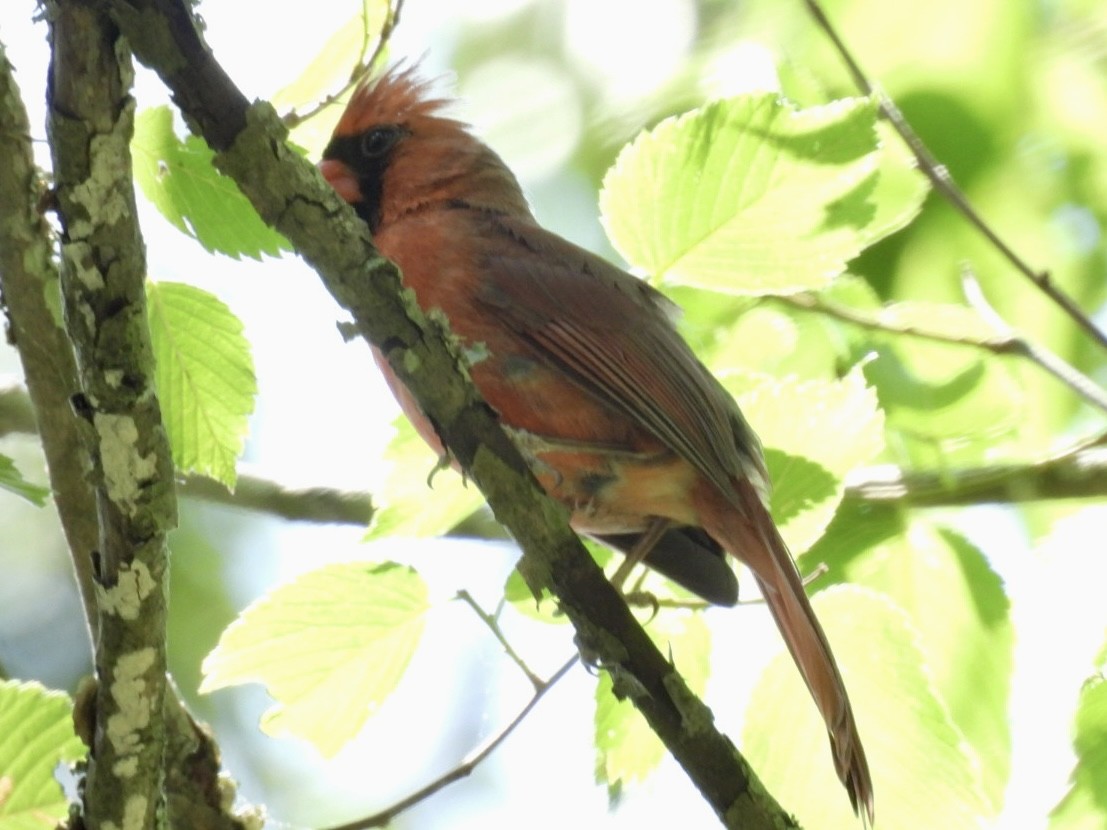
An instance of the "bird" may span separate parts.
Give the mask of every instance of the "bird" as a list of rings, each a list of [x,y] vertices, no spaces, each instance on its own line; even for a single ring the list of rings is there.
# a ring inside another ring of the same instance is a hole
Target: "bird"
[[[628,554],[628,564],[640,560],[711,603],[732,606],[737,600],[737,581],[726,554],[748,566],[827,727],[834,765],[855,811],[871,824],[874,810],[871,775],[845,684],[795,563],[769,512],[770,482],[760,442],[733,399],[677,332],[675,305],[646,282],[539,225],[517,179],[497,153],[446,112],[453,101],[436,95],[414,66],[397,65],[355,89],[318,164],[321,174],[368,226],[377,249],[400,268],[403,282],[424,310],[439,310],[470,355],[472,381],[521,451],[545,492],[569,508],[573,529]],[[374,356],[399,404],[425,442],[442,455],[447,450],[417,402],[374,347]]]

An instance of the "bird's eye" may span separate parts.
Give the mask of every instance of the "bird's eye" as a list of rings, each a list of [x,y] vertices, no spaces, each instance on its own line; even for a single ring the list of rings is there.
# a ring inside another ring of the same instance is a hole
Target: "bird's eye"
[[[379,158],[389,151],[404,134],[403,128],[393,125],[376,126],[362,135],[361,139],[360,148],[363,155],[368,158]]]

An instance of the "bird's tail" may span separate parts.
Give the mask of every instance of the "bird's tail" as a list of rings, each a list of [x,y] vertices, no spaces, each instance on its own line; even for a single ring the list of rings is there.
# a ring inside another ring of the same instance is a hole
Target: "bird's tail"
[[[701,519],[706,529],[730,552],[750,567],[789,650],[826,724],[837,773],[848,793],[854,809],[870,826],[873,821],[873,791],[870,773],[846,689],[828,641],[808,599],[798,570],[767,510],[749,482],[742,482],[742,509],[720,503],[721,499],[708,499],[713,505],[701,505]]]

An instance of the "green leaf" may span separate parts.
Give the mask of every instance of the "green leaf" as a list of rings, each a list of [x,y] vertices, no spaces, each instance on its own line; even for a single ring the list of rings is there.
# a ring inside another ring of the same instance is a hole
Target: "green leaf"
[[[135,133],[132,143],[135,177],[144,194],[172,224],[184,233],[194,238],[209,251],[217,251],[236,258],[244,255],[257,259],[264,253],[274,256],[292,247],[284,237],[264,223],[233,180],[219,173],[212,164],[213,153],[202,139],[190,135],[183,141],[174,133],[172,112],[167,105],[142,110],[135,119]]]
[[[368,535],[369,539],[393,536],[401,536],[425,538],[444,534],[481,507],[485,501],[477,487],[466,485],[461,475],[451,468],[438,469],[440,462],[404,416],[394,422],[396,433],[385,454],[384,461],[388,469]]]
[[[849,342],[853,360],[869,357],[865,364],[865,376],[876,388],[897,448],[904,456],[903,461],[918,466],[942,466],[983,463],[993,457],[1001,440],[1015,437],[1026,425],[1030,402],[1012,361],[1002,359],[975,345],[995,337],[997,333],[975,310],[956,304],[913,300],[882,305],[871,287],[858,278],[847,274],[821,292],[821,297],[833,306],[845,308],[894,331],[877,330],[854,324],[837,324]],[[964,343],[943,343],[914,336],[908,332],[924,332],[958,340]]]
[[[0,489],[4,489],[22,497],[40,507],[44,506],[51,490],[26,481],[15,465],[12,459],[0,453]]]
[[[428,602],[426,586],[414,570],[395,564],[342,563],[323,567],[279,588],[248,607],[226,631],[203,665],[204,676],[201,693],[249,682],[263,682],[276,704],[262,716],[261,728],[270,735],[292,734],[310,741],[326,758],[334,755],[378,709],[399,682],[421,638]]]
[[[1051,813],[1050,830],[1104,830],[1107,826],[1107,725],[1107,682],[1102,673],[1103,665],[1101,661],[1100,672],[1086,682],[1081,692],[1075,720],[1074,748],[1077,755],[1077,763],[1072,775],[1072,787]]]
[[[891,430],[902,440],[898,444],[912,463],[921,466],[981,463],[995,451],[995,443],[1021,426],[1026,416],[1026,397],[1009,363],[976,347],[938,342],[891,332],[853,329],[855,354],[877,354],[865,366],[865,375],[876,387]],[[996,334],[972,309],[948,303],[911,301],[891,304],[881,308],[864,308],[866,315],[883,324],[897,329],[926,331],[969,342],[984,341]]]
[[[156,362],[156,384],[175,463],[179,470],[210,476],[233,489],[236,479],[235,463],[244,448],[248,418],[252,412],[257,389],[252,356],[240,321],[219,299],[202,290],[186,284],[163,282],[147,284],[151,336]]]
[[[541,597],[536,599],[518,570],[513,570],[505,581],[504,599],[523,616],[548,624],[562,624],[568,622],[568,617],[561,612],[556,597],[547,589],[543,589]]]
[[[0,680],[0,830],[50,830],[67,816],[68,804],[53,773],[58,763],[75,761],[85,754],[85,748],[74,733],[72,722],[72,702],[64,693],[47,690],[37,683],[25,683]]]
[[[772,512],[787,543],[796,556],[809,548],[823,534],[844,494],[844,476],[856,467],[868,462],[883,449],[883,416],[878,407],[875,392],[865,384],[862,374],[856,370],[839,381],[785,379],[781,381],[764,380],[741,392],[737,386],[744,379],[735,375],[723,380],[737,395],[738,403],[762,441],[773,485]]]
[[[860,231],[859,238],[863,248],[907,226],[919,213],[930,190],[929,180],[918,170],[914,157],[887,121],[881,119],[876,125],[880,149],[878,167],[874,188],[868,199],[876,207],[871,222]]]
[[[957,726],[971,746],[980,769],[985,791],[997,813],[1001,806],[1010,770],[1011,740],[1008,707],[1014,656],[1014,633],[1009,603],[1002,582],[980,550],[959,534],[931,523],[925,518],[890,509],[853,505],[842,511],[810,554],[830,566],[832,579],[848,580],[883,592],[910,616],[934,686]]]
[[[778,96],[761,94],[716,102],[682,116],[665,120],[625,148],[605,178],[601,201],[603,220],[613,244],[628,262],[667,282],[743,294],[785,293],[821,287],[842,272],[846,263],[877,238],[903,225],[918,209],[920,198],[898,175],[904,162],[878,150],[874,105],[865,99],[848,99],[802,110]],[[887,168],[891,181],[881,184],[881,170]]]
[[[815,596],[812,601],[835,652],[845,680],[873,776],[878,826],[899,828],[976,827],[989,811],[975,759],[966,752],[964,739],[930,682],[917,632],[907,615],[881,594],[851,586],[836,586]],[[745,719],[742,748],[768,789],[796,816],[803,827],[855,830],[859,825],[835,772],[824,724],[790,656],[783,652],[770,663],[754,691]]]
[[[821,318],[787,309],[775,304],[762,303],[739,316],[733,321],[714,330],[714,342],[697,352],[718,375],[733,371],[777,377],[795,376],[801,378],[833,379],[841,375],[840,366],[849,365],[849,355],[843,348],[842,337]],[[706,292],[698,293],[719,299],[722,295]]]
[[[595,773],[597,782],[605,784],[611,797],[616,797],[624,784],[642,780],[656,768],[665,753],[664,746],[629,700],[620,700],[613,694],[610,674],[601,671],[596,688],[595,741],[597,752]],[[710,673],[710,633],[700,612],[679,611],[659,614],[645,630],[663,652],[672,654],[675,666],[694,693],[702,696]]]

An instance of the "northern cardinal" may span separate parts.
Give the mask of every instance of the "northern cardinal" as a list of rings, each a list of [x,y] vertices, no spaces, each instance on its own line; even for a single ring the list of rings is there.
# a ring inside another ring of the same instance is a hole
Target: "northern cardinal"
[[[441,115],[447,101],[435,99],[411,69],[395,69],[355,92],[318,164],[323,175],[368,225],[379,250],[398,265],[422,308],[444,311],[453,333],[474,348],[471,379],[519,445],[546,492],[569,507],[574,529],[631,553],[713,603],[734,604],[738,585],[721,552],[735,556],[750,568],[827,726],[835,765],[855,809],[872,822],[873,798],[870,774],[847,693],[824,632],[806,596],[800,575],[768,511],[769,482],[760,444],[732,398],[700,362],[674,328],[671,302],[644,282],[538,225],[515,177],[496,153],[470,133],[467,125]],[[441,454],[443,447],[431,424],[377,351],[376,358],[402,408],[424,439]]]

